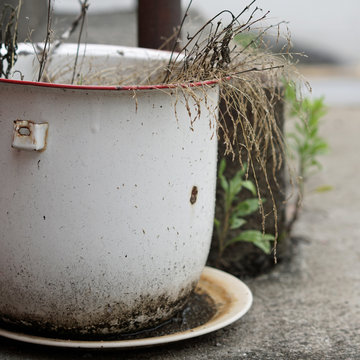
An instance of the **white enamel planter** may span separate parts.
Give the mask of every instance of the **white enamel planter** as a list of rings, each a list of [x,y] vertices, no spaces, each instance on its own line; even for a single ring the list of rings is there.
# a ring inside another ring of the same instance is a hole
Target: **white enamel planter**
[[[218,90],[216,84],[191,84],[200,97],[207,93],[207,107],[202,104],[201,115],[190,130],[190,119],[180,87],[99,87],[40,84],[31,82],[35,56],[23,46],[17,68],[25,77],[25,81],[0,81],[0,302],[0,321],[3,326],[21,328],[25,331],[71,335],[88,334],[113,334],[133,331],[160,323],[180,309],[197,282],[204,267],[210,245],[213,222],[215,195],[217,146],[214,114],[217,106]],[[123,62],[143,64],[168,55],[155,51],[103,46],[87,45],[86,53],[92,65]],[[54,57],[59,64],[77,51],[75,45],[62,45]],[[190,96],[187,100],[193,115],[197,112],[194,102]]]

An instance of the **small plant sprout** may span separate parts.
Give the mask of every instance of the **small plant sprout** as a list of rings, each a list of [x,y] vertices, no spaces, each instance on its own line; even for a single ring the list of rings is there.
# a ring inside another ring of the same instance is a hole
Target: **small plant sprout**
[[[259,198],[255,197],[257,193],[256,188],[252,181],[244,179],[247,169],[246,164],[236,173],[232,179],[227,180],[224,174],[226,166],[226,160],[223,158],[220,163],[218,173],[218,180],[224,192],[223,199],[221,203],[223,210],[223,218],[214,221],[218,239],[219,249],[219,257],[220,259],[225,249],[230,245],[239,242],[250,242],[268,254],[271,252],[271,241],[275,240],[274,236],[270,234],[266,234],[257,230],[244,230],[234,236],[234,231],[240,229],[247,221],[243,218],[252,214],[259,209]],[[244,189],[251,193],[252,197],[239,202],[239,194]]]
[[[326,110],[323,98],[309,99],[311,98],[298,99],[295,82],[288,82],[285,87],[285,99],[290,107],[290,116],[296,117],[295,130],[287,135],[289,140],[289,144],[293,150],[298,163],[297,169],[298,173],[298,185],[299,189],[294,212],[288,224],[289,233],[295,221],[297,220],[301,205],[301,201],[304,196],[304,185],[308,178],[315,170],[321,170],[321,164],[318,159],[319,156],[325,154],[328,150],[329,146],[325,139],[319,135],[320,121],[322,117],[326,114]]]

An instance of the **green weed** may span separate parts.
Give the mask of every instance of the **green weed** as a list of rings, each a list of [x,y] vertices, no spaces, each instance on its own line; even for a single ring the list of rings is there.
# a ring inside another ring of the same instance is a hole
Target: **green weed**
[[[301,201],[304,196],[304,185],[310,175],[315,171],[321,169],[321,164],[318,159],[319,156],[325,154],[329,148],[328,144],[324,138],[319,135],[321,119],[326,113],[326,108],[323,97],[312,99],[309,98],[299,99],[296,90],[296,84],[292,82],[285,83],[285,100],[290,107],[290,116],[296,117],[295,128],[293,132],[287,134],[288,142],[291,147],[298,162],[298,178],[299,192],[296,204],[296,208],[294,213],[288,224],[288,232],[290,232],[293,224],[297,219],[300,208]]]
[[[219,244],[219,257],[220,259],[225,249],[230,245],[239,242],[250,242],[268,254],[271,252],[271,241],[275,240],[275,236],[268,234],[264,234],[260,231],[256,230],[245,230],[240,232],[236,231],[236,236],[233,231],[240,229],[247,221],[243,218],[252,214],[259,209],[259,200],[256,196],[256,188],[252,181],[243,179],[246,172],[246,165],[235,174],[233,178],[228,180],[224,175],[226,164],[224,157],[220,163],[218,173],[218,180],[221,187],[224,191],[221,203],[223,218],[220,220],[216,218],[214,222]],[[250,192],[253,197],[239,202],[239,194],[244,190]]]

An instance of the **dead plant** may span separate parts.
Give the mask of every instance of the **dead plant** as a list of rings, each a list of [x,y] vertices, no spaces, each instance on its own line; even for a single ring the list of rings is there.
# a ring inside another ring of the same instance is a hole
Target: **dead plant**
[[[284,78],[290,77],[292,67],[289,61],[288,47],[290,39],[281,52],[276,54],[272,53],[264,36],[275,29],[279,39],[281,23],[265,27],[261,25],[269,14],[254,6],[256,0],[251,1],[237,16],[228,10],[221,12],[208,21],[193,35],[188,35],[184,41],[180,40],[180,32],[187,16],[191,1],[176,35],[176,46],[180,51],[171,53],[170,60],[156,62],[141,69],[137,68],[129,69],[114,67],[94,70],[91,66],[84,72],[78,72],[77,66],[81,36],[88,4],[86,0],[82,0],[80,15],[67,33],[73,32],[76,26],[81,23],[77,53],[74,61],[69,59],[69,64],[61,64],[59,68],[54,67],[44,76],[45,64],[48,58],[44,51],[40,60],[39,79],[55,82],[73,83],[77,75],[83,85],[120,85],[177,84],[177,93],[181,92],[185,99],[191,97],[197,105],[202,99],[206,104],[206,91],[194,92],[190,83],[216,80],[220,88],[222,106],[219,117],[214,114],[218,139],[226,145],[225,153],[232,156],[242,166],[248,163],[246,176],[252,175],[258,192],[259,206],[262,217],[262,228],[264,233],[266,219],[269,215],[263,208],[257,176],[264,176],[273,206],[271,212],[275,220],[275,237],[278,237],[277,222],[277,211],[271,182],[277,184],[276,176],[283,163],[285,150],[283,135],[278,127],[274,112],[274,104],[281,95],[279,90]],[[47,37],[45,41],[44,50],[48,49],[47,42],[50,33],[51,15],[51,0],[49,0],[49,13]],[[191,116],[191,126],[200,116],[201,107],[197,106],[198,113]],[[272,158],[272,171],[268,174],[267,165],[268,158]],[[244,44],[240,38],[251,38]],[[276,240],[273,254],[276,261]],[[251,113],[252,121],[248,120]]]

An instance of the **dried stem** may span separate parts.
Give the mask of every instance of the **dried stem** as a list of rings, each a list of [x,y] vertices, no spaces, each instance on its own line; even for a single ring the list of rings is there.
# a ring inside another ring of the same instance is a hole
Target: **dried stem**
[[[74,82],[74,81],[76,73],[77,64],[78,60],[79,52],[81,40],[84,24],[85,21],[88,8],[89,7],[88,0],[84,0],[84,1],[79,0],[81,7],[81,14],[80,16],[81,20],[81,24],[79,33],[77,46],[77,50],[74,63],[72,78],[71,83],[72,85]]]
[[[66,29],[60,37],[60,38],[55,41],[54,40],[53,49],[54,49],[58,48],[65,40],[69,39],[72,34],[74,33],[78,26],[80,22],[84,17],[83,9],[81,6],[81,11],[77,18],[73,21],[71,25]],[[89,7],[89,4],[86,6]]]
[[[178,45],[182,29],[186,19],[188,16],[188,12],[192,4],[192,1],[194,0],[190,0],[190,1],[184,15],[179,28],[176,35],[176,41],[174,41],[173,50],[172,48],[171,54],[168,65],[170,68],[171,62],[172,64],[173,55]],[[168,69],[166,73],[166,75],[163,81],[165,84],[170,73],[170,69]]]
[[[14,8],[9,5],[5,4],[4,8],[2,9],[2,13],[0,23],[0,77],[3,76],[7,79],[9,77],[11,70],[14,66],[17,60],[17,43],[18,29],[19,17],[22,5],[22,0],[19,0],[18,6]],[[3,40],[3,29],[5,24],[5,38]],[[5,60],[6,62],[6,70],[4,70]],[[8,14],[8,21],[4,24],[6,20]]]
[[[15,22],[14,31],[13,37],[12,48],[15,49],[17,48],[17,44],[18,26],[20,13],[22,5],[22,0],[19,0],[19,2],[17,8],[16,18]],[[11,69],[14,65],[15,61],[16,51],[13,51],[11,54],[11,60],[10,67]]]
[[[49,50],[50,46],[51,29],[52,17],[52,0],[48,0],[47,24],[47,30],[41,57],[39,61],[39,66],[38,81],[41,81],[45,68]]]

